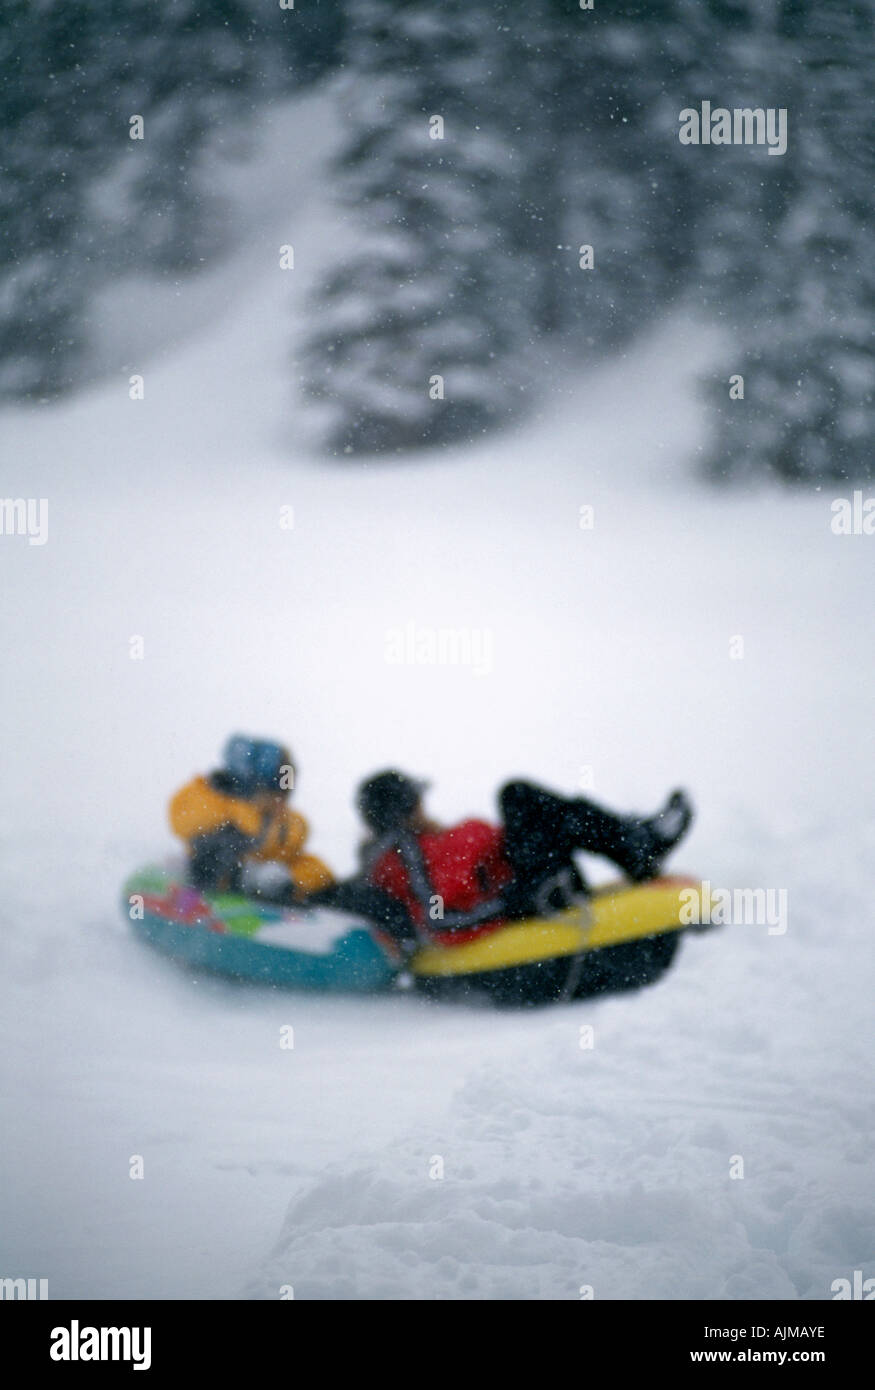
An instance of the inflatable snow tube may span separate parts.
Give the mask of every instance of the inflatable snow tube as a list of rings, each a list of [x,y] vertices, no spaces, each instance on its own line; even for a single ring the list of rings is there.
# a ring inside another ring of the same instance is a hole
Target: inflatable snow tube
[[[387,990],[404,977],[427,995],[448,1000],[484,994],[497,1004],[521,1006],[584,998],[604,992],[639,988],[660,978],[673,962],[684,927],[684,890],[700,888],[697,880],[676,877],[656,879],[642,885],[611,885],[552,917],[491,924],[457,935],[442,933],[416,951],[404,968],[400,953],[365,921],[322,907],[285,908],[238,895],[201,892],[167,870],[151,866],[134,874],[125,886],[125,910],[138,937],[188,967],[280,987],[329,992],[375,992]]]
[[[196,969],[280,987],[312,991],[369,993],[389,988],[397,973],[397,966],[391,962],[364,922],[329,909],[284,908],[238,895],[202,892],[185,884],[163,868],[149,867],[133,875],[124,886],[124,908],[137,935],[177,962]]]
[[[521,1005],[585,998],[601,993],[640,988],[659,979],[673,963],[685,925],[683,892],[701,887],[697,879],[666,876],[641,885],[611,885],[594,893],[590,898],[551,917],[484,928],[458,944],[448,936],[419,950],[410,964],[418,987],[434,997],[458,998],[473,991],[484,992],[498,1004]]]

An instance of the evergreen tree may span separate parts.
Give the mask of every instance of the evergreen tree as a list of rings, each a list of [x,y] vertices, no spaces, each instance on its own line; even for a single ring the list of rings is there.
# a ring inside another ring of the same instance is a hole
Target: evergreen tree
[[[263,104],[334,73],[348,136],[336,169],[342,215],[297,376],[326,412],[330,447],[342,453],[393,450],[470,438],[513,419],[544,386],[541,344],[551,337],[571,359],[598,356],[627,339],[680,293],[728,327],[731,345],[709,393],[714,415],[713,476],[774,472],[787,479],[871,477],[875,371],[871,337],[875,269],[868,245],[875,185],[868,85],[875,51],[875,0],[644,0],[582,12],[577,0],[337,0],[309,0],[292,11],[250,0],[9,0],[0,12],[0,123],[0,396],[47,397],[87,376],[89,302],[108,278],[129,271],[175,275],[208,263],[225,247],[226,226],[205,174],[204,153],[218,133],[238,131]],[[725,106],[787,107],[790,145],[782,157],[751,147],[682,147],[677,139],[679,110],[707,98]],[[128,139],[128,121],[135,113],[145,118],[145,140]],[[744,400],[730,400],[728,378],[744,376]],[[578,268],[579,247],[594,249],[593,271]]]
[[[0,395],[45,395],[72,384],[76,377],[75,364],[83,349],[85,312],[93,280],[88,248],[82,236],[88,183],[100,164],[100,146],[95,147],[82,99],[90,81],[100,76],[82,60],[94,47],[94,7],[82,13],[66,6],[33,6],[25,0],[9,0],[0,13],[0,64],[5,78],[0,87],[0,126],[4,132],[0,160]]]
[[[9,0],[0,10],[0,123],[4,135],[0,157],[0,397],[47,397],[70,388],[88,375],[88,309],[97,288],[128,268],[147,273],[193,269],[207,263],[225,246],[220,211],[202,175],[201,155],[212,134],[226,126],[234,130],[261,102],[314,81],[337,61],[344,16],[338,7],[313,0],[304,11],[287,11],[252,0],[80,0],[73,6],[62,0]],[[145,118],[145,139],[129,139],[129,120],[136,114]]]
[[[560,320],[577,352],[602,353],[631,337],[683,287],[693,252],[696,209],[695,186],[678,157],[676,104],[671,84],[684,59],[675,49],[686,36],[672,0],[624,6],[622,12],[598,10],[583,12],[565,0],[565,69],[557,94],[562,142],[558,166],[561,188],[563,256],[554,270],[562,312]],[[593,247],[593,270],[582,272],[578,266],[581,245]]]
[[[362,239],[323,284],[301,377],[312,395],[327,402],[330,446],[352,452],[452,439],[506,420],[543,386],[536,348],[548,334],[563,340],[569,353],[600,355],[635,332],[681,288],[694,254],[695,192],[677,142],[677,108],[665,89],[672,72],[684,64],[683,25],[676,0],[653,0],[619,16],[584,12],[569,0],[526,5],[467,5],[463,16],[451,6],[433,7],[402,0],[370,0],[357,8],[350,38],[346,112],[353,132],[338,168],[344,200],[362,219]],[[436,145],[433,157],[408,135],[430,112],[448,108],[491,136],[491,149],[469,138]],[[432,373],[453,371],[470,391],[435,410],[424,389]],[[586,243],[594,248],[595,270],[581,270],[578,250]],[[435,293],[430,304],[422,295],[426,269]]]
[[[538,140],[514,119],[524,59],[520,29],[502,26],[495,5],[481,0],[450,0],[437,7],[428,0],[360,0],[351,17],[346,60],[350,71],[339,92],[349,136],[338,164],[344,206],[363,211],[355,243],[323,284],[316,307],[317,326],[305,349],[302,381],[308,393],[325,404],[330,448],[348,453],[393,450],[466,438],[513,418],[527,380],[526,361],[540,288],[542,233],[534,244],[524,224],[538,209],[525,204],[534,162],[543,156]],[[532,18],[543,18],[541,4],[528,7]]]
[[[873,7],[869,0],[836,6],[795,0],[772,10],[754,20],[748,58],[756,56],[757,99],[749,104],[784,106],[788,111],[788,150],[785,156],[770,158],[762,151],[736,150],[720,204],[713,198],[701,231],[701,277],[711,303],[721,305],[737,346],[727,354],[725,374],[708,391],[715,415],[714,439],[708,462],[710,475],[723,478],[775,474],[789,481],[820,479],[860,480],[875,473],[871,447],[875,424],[875,359],[872,336],[875,283],[869,242],[875,181],[868,89],[873,67]],[[728,374],[744,377],[744,399],[729,399]]]

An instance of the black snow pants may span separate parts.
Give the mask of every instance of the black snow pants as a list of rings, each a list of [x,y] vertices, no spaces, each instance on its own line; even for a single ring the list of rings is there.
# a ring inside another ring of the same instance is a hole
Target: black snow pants
[[[417,938],[415,927],[404,904],[384,891],[358,878],[332,884],[310,895],[307,901],[317,905],[323,905],[364,917],[399,942],[415,942]]]
[[[498,796],[505,833],[505,851],[515,877],[502,894],[510,917],[522,917],[562,907],[576,895],[586,892],[586,884],[574,860],[574,851],[583,850],[607,857],[633,879],[642,880],[652,872],[653,839],[647,825],[639,818],[617,816],[582,798],[566,799],[536,785],[516,780],[504,786]]]

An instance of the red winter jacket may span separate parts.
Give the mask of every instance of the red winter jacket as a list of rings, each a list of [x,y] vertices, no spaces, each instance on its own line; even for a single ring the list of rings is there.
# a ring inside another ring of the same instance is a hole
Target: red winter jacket
[[[403,903],[417,925],[429,927],[435,932],[452,931],[457,941],[459,931],[481,927],[487,922],[495,925],[504,913],[499,891],[511,881],[512,870],[504,856],[503,830],[473,818],[446,830],[415,835],[407,830],[386,838],[386,848],[376,859],[368,873],[369,881]],[[432,901],[436,895],[442,900],[437,909]]]

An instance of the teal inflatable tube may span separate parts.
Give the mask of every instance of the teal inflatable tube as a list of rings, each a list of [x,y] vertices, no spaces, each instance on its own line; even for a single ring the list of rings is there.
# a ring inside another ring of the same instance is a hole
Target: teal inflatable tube
[[[124,886],[124,909],[137,936],[177,962],[201,970],[278,987],[310,991],[372,993],[388,989],[396,978],[397,968],[366,926],[352,917],[322,908],[285,909],[236,895],[203,893],[186,885],[163,868],[149,867],[133,875]]]

